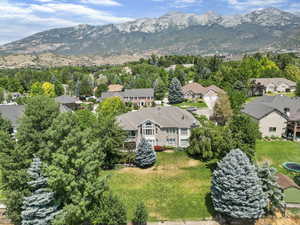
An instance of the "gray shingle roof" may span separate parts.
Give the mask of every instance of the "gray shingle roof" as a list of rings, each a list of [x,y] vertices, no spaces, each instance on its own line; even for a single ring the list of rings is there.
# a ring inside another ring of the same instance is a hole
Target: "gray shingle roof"
[[[254,78],[252,79],[251,80],[251,81],[255,81],[256,84],[260,83],[261,84],[265,86],[270,85],[268,84],[273,84],[277,86],[283,83],[284,83],[290,86],[296,86],[296,82],[291,81],[285,78]]]
[[[138,126],[145,121],[150,120],[155,123],[164,128],[189,128],[194,125],[198,125],[198,121],[194,117],[193,115],[185,110],[179,108],[177,107],[169,106],[167,107],[159,107],[145,108],[141,110],[129,112],[122,115],[117,118],[117,120],[122,128],[126,130],[137,130]]]
[[[131,97],[154,97],[154,89],[152,88],[146,88],[142,89],[126,89],[125,91],[121,92],[106,92],[102,93],[102,94],[101,98],[103,99],[111,97],[118,96],[122,98]]]
[[[262,118],[266,115],[274,111],[277,111],[281,113],[285,116],[290,120],[299,120],[300,118],[300,98],[298,97],[290,97],[279,95],[275,96],[266,96],[260,97],[249,103],[245,105],[243,110],[241,111],[257,119],[261,119]],[[284,115],[286,114],[285,109],[289,109],[289,115]]]
[[[12,125],[15,129],[18,125],[19,119],[21,119],[24,113],[25,109],[26,108],[22,105],[0,105],[0,113],[4,119],[5,119],[9,120],[12,124]]]
[[[60,96],[55,98],[55,101],[61,104],[70,104],[75,103],[79,100],[77,99],[79,98],[71,96],[67,96],[63,95],[65,96]]]

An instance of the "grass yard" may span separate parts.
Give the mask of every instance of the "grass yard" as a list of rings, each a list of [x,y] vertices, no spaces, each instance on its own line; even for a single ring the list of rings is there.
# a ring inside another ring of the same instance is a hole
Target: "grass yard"
[[[280,172],[290,176],[295,173],[290,172],[283,168],[282,164],[287,161],[292,162],[296,162],[300,163],[300,144],[295,142],[287,141],[274,141],[270,142],[262,141],[258,141],[256,151],[256,158],[259,163],[266,161],[273,166],[277,168],[278,172]]]
[[[190,107],[203,108],[207,108],[207,107],[206,103],[199,101],[201,102],[185,102],[177,104],[174,104],[174,106],[177,106],[184,109]]]
[[[125,204],[128,210],[128,219],[131,219],[136,205],[140,201],[144,201],[149,211],[151,221],[164,220],[177,220],[181,219],[190,220],[197,220],[210,217],[212,213],[212,207],[209,195],[210,189],[210,184],[211,170],[207,167],[205,163],[187,157],[185,153],[181,152],[163,152],[158,154],[158,163],[152,168],[143,170],[136,168],[125,168],[109,172],[113,175],[110,182],[111,187],[114,193],[117,193],[120,198]]]
[[[126,168],[110,171],[106,171],[105,173],[112,175],[110,182],[111,189],[117,194],[128,209],[128,219],[131,219],[136,205],[140,201],[144,201],[150,213],[150,218],[152,221],[163,220],[198,220],[212,216],[213,212],[212,205],[209,195],[210,189],[211,169],[213,162],[205,163],[189,158],[184,152],[163,152],[158,154],[158,163],[152,168],[143,170],[136,168]],[[256,158],[259,163],[266,161],[278,169],[279,172],[293,176],[293,175],[281,166],[283,162],[290,161],[300,162],[300,144],[288,141],[276,141],[272,142],[258,141],[256,153]]]

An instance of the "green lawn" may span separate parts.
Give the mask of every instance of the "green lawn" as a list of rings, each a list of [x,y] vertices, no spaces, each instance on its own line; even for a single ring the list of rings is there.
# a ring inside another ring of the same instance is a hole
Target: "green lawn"
[[[146,205],[149,211],[151,220],[197,220],[209,217],[213,214],[210,198],[208,194],[210,191],[210,184],[211,170],[213,163],[204,163],[190,158],[183,152],[164,152],[158,154],[158,163],[152,168],[144,170],[136,168],[126,168],[105,172],[112,175],[110,183],[113,192],[117,194],[128,209],[128,219],[132,218],[134,209],[137,203],[142,200]],[[283,162],[290,161],[300,162],[300,144],[287,141],[276,141],[272,142],[258,141],[256,158],[259,163],[266,161],[283,173],[287,174],[292,177],[293,175],[281,166]]]
[[[282,164],[287,161],[292,162],[296,162],[300,163],[300,144],[295,142],[287,141],[274,141],[270,142],[262,141],[258,141],[256,151],[256,158],[259,163],[266,161],[273,166],[277,168],[278,171],[287,175],[292,175],[295,173],[292,173],[283,168]]]
[[[174,104],[174,106],[177,106],[181,108],[185,108],[183,109],[190,107],[202,108],[206,108],[207,107],[206,103],[199,101],[201,102],[185,102],[177,104]]]
[[[205,164],[193,159],[188,158],[184,152],[164,152],[158,154],[158,161],[155,167],[149,169],[125,168],[119,170],[111,171],[112,177],[110,182],[112,190],[117,194],[126,206],[128,210],[128,218],[131,219],[136,205],[139,201],[144,201],[149,211],[151,221],[162,220],[176,220],[180,219],[195,220],[206,218],[211,216],[212,207],[208,193],[210,192],[210,183],[211,171]]]

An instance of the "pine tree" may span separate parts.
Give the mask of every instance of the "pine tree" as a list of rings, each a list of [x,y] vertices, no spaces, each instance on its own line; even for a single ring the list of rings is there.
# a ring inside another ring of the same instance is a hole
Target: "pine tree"
[[[277,171],[275,168],[271,167],[266,163],[262,166],[257,168],[257,172],[260,179],[261,179],[263,190],[267,197],[268,201],[268,203],[266,211],[270,214],[274,215],[277,208],[282,214],[284,214],[286,206],[284,200],[284,196],[283,192],[279,186],[276,177]]]
[[[151,145],[143,138],[142,138],[138,146],[136,154],[136,158],[135,163],[138,167],[143,168],[151,167],[151,166],[155,164],[156,160],[156,154]]]
[[[148,213],[146,208],[143,202],[140,202],[137,206],[135,211],[133,221],[132,219],[132,224],[135,225],[146,225],[147,223],[148,217]]]
[[[32,190],[32,194],[28,197],[24,197],[23,205],[21,214],[22,220],[22,225],[50,225],[54,218],[58,213],[58,208],[54,201],[54,192],[50,192],[47,189],[47,178],[43,176],[41,169],[42,163],[39,158],[34,158],[32,163],[29,169],[28,168],[28,173],[32,180],[28,184]]]
[[[41,147],[46,137],[45,132],[50,126],[53,120],[59,114],[59,106],[54,101],[54,100],[44,96],[37,96],[29,99],[26,106],[24,115],[20,122],[16,136],[17,142],[7,135],[3,136],[4,139],[0,138],[0,143],[3,147],[0,150],[1,157],[0,158],[0,163],[3,183],[5,183],[4,188],[6,211],[7,215],[15,225],[21,224],[21,209],[24,196],[28,196],[31,192],[27,183],[28,179],[27,168],[29,168],[34,155],[41,156],[42,148]],[[43,161],[45,159],[41,157]]]
[[[267,204],[266,196],[263,191],[261,183],[254,166],[250,162],[250,161],[243,151],[238,149],[234,150],[231,150],[219,163],[213,174],[212,183],[212,199],[215,210],[223,216],[233,219],[247,219],[251,220],[259,218],[264,215],[264,210]]]
[[[183,96],[182,87],[180,82],[177,78],[173,78],[170,85],[169,90],[169,94],[168,99],[170,104],[176,104],[180,103],[184,101]]]

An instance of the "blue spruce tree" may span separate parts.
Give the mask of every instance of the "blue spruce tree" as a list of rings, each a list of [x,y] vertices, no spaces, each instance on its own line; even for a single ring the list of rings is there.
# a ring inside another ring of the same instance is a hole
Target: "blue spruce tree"
[[[32,190],[32,195],[24,198],[21,216],[22,218],[22,225],[50,225],[55,216],[58,214],[58,209],[54,202],[54,193],[47,190],[47,179],[42,175],[41,168],[41,162],[39,158],[34,158],[32,163],[28,171],[29,176],[33,179],[28,183]]]
[[[215,210],[224,217],[222,218],[254,220],[264,216],[264,210],[267,204],[267,200],[259,178],[256,172],[256,168],[252,165],[244,152],[236,148],[236,150],[231,150],[219,163],[213,174],[212,183],[212,199]]]
[[[180,82],[177,78],[173,78],[171,81],[169,89],[169,93],[168,98],[170,104],[176,104],[180,103],[184,101],[183,96],[182,87]]]
[[[151,166],[155,164],[156,160],[156,154],[151,145],[143,138],[142,138],[138,146],[136,154],[136,158],[135,163],[138,167],[143,168],[151,167]]]

